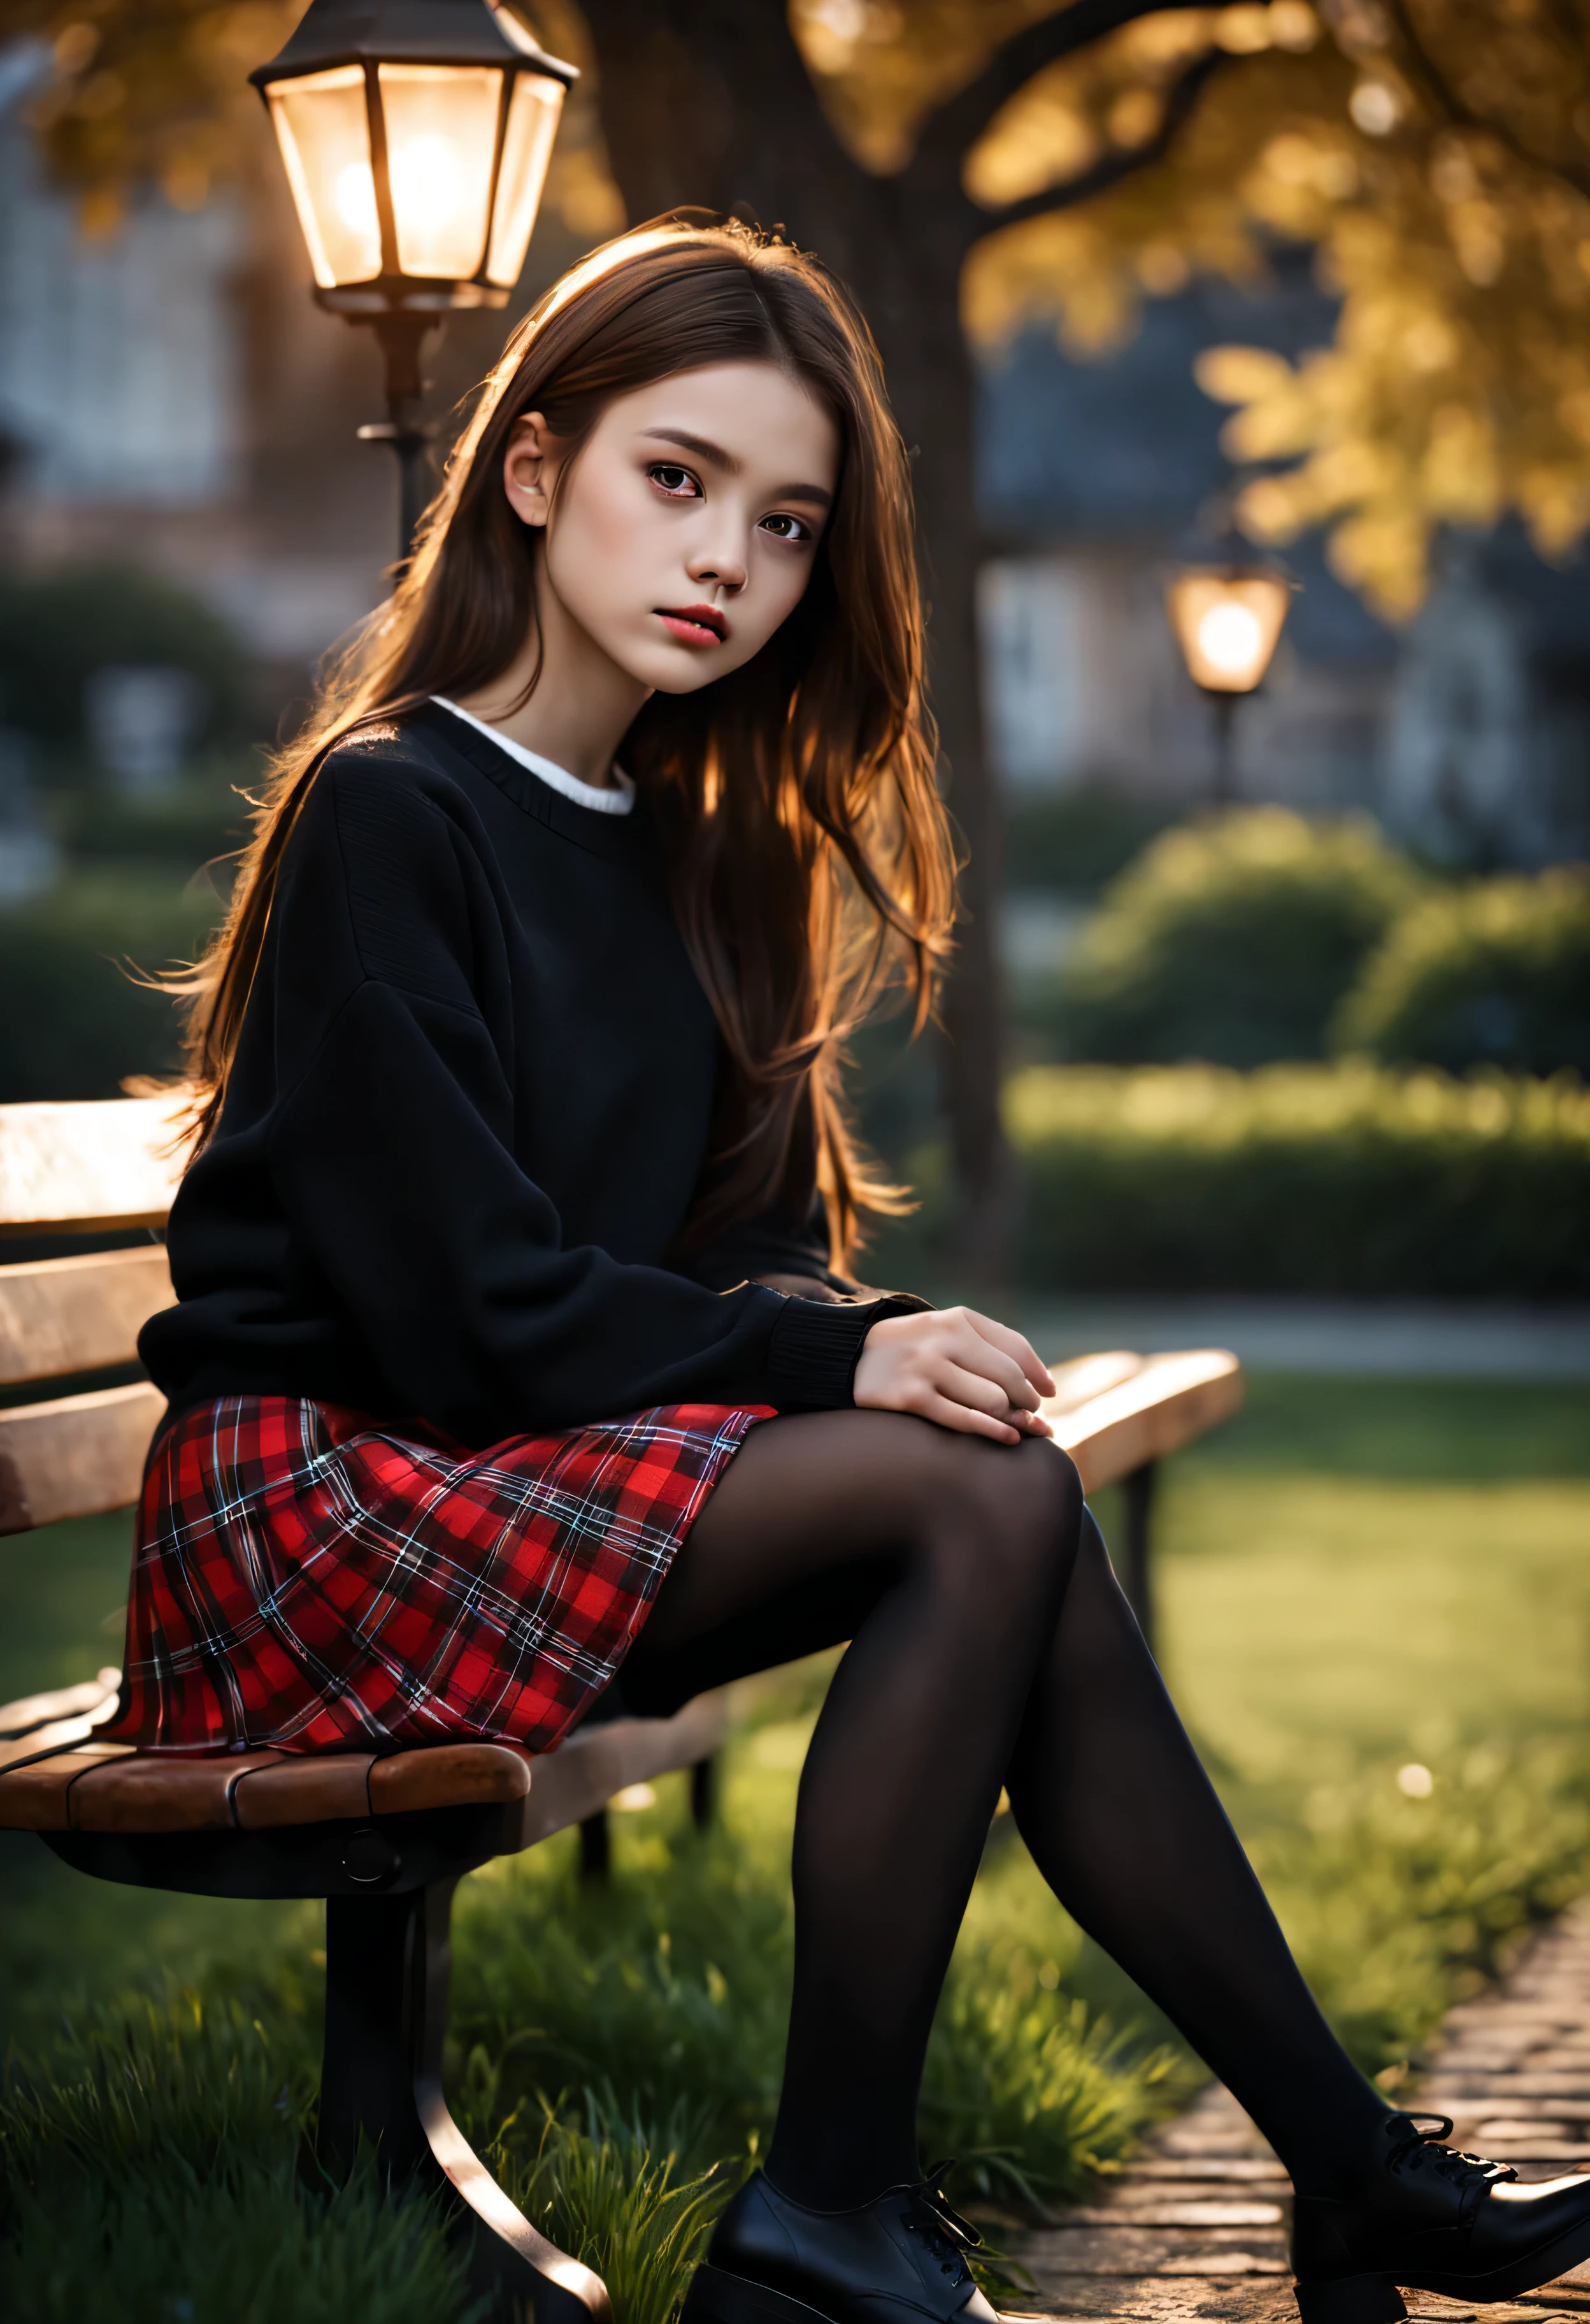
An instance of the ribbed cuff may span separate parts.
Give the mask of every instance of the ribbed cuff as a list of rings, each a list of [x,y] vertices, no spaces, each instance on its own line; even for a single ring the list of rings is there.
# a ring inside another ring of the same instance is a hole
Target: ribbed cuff
[[[874,1324],[888,1316],[925,1310],[931,1304],[913,1295],[899,1294],[868,1302],[831,1304],[788,1296],[771,1334],[767,1361],[769,1397],[780,1411],[837,1409],[852,1406],[854,1372],[867,1335]]]

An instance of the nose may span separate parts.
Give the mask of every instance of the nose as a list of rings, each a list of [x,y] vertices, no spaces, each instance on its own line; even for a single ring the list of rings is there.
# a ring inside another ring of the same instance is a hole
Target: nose
[[[701,585],[719,588],[730,595],[737,593],[746,585],[747,563],[743,552],[737,557],[729,543],[720,540],[703,543],[686,557],[686,568],[692,580]]]

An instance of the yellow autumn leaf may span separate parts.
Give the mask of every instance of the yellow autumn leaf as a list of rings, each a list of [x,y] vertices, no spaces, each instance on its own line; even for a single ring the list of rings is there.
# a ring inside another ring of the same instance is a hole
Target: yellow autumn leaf
[[[1236,345],[1224,345],[1203,349],[1194,361],[1194,377],[1204,393],[1218,401],[1242,405],[1291,384],[1294,374],[1284,357],[1264,348]]]

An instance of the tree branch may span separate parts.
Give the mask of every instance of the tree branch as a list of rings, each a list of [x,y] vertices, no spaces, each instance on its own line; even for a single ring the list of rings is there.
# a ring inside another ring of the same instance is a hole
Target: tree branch
[[[1074,179],[1067,180],[992,211],[978,211],[979,229],[973,238],[1082,204],[1165,157],[1193,110],[1201,91],[1215,71],[1241,60],[1217,49],[1198,60],[1172,85],[1166,99],[1164,117],[1153,140],[1132,151],[1110,155]]]
[[[1071,0],[1070,4],[1004,42],[979,76],[928,117],[911,162],[902,175],[908,179],[919,163],[929,172],[951,158],[957,164],[1004,106],[1044,67],[1092,44],[1144,16],[1206,5],[1204,0]]]
[[[1507,124],[1475,111],[1457,93],[1427,47],[1404,0],[1390,0],[1391,13],[1430,97],[1455,124],[1495,136],[1520,162],[1548,174],[1556,176],[1590,199],[1590,172],[1567,161],[1556,160],[1534,152]]]

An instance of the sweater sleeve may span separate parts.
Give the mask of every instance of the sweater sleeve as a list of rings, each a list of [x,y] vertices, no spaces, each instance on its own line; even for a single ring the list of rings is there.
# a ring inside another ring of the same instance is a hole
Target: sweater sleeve
[[[284,893],[277,1024],[279,1093],[269,1145],[271,1175],[290,1227],[359,1333],[399,1408],[475,1443],[675,1402],[764,1403],[781,1409],[844,1406],[865,1333],[893,1303],[833,1307],[746,1284],[722,1294],[661,1268],[620,1264],[595,1246],[564,1249],[556,1207],[519,1167],[512,1144],[517,1093],[479,995],[491,991],[491,897],[473,877],[467,844],[436,806],[411,792],[338,789],[334,780],[317,823],[334,811],[341,887],[324,862]]]
[[[691,1278],[718,1291],[770,1274],[814,1277],[842,1296],[855,1287],[829,1267],[826,1227],[820,1199],[804,1222],[775,1209],[735,1223],[701,1247],[686,1250],[679,1263]]]

